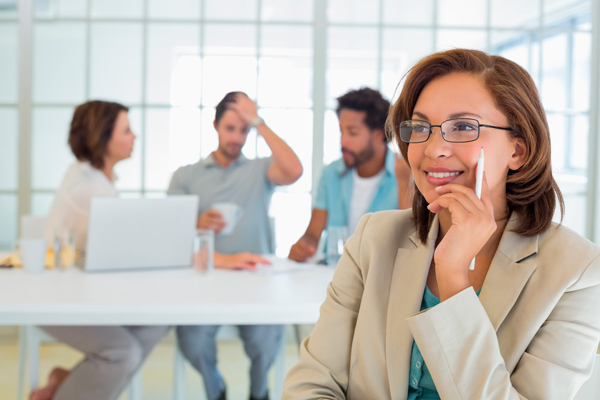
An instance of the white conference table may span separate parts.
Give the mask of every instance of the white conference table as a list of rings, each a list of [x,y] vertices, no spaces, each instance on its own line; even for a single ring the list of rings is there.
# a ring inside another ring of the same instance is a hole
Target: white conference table
[[[192,269],[181,269],[123,272],[86,273],[76,268],[65,271],[46,271],[36,275],[19,269],[0,269],[0,325],[193,325],[214,324],[233,325],[256,324],[293,324],[314,323],[318,319],[320,306],[326,296],[326,287],[333,277],[334,269],[310,264],[297,264],[284,259],[272,258],[273,265],[257,271],[237,271],[215,270],[207,274],[202,274]],[[280,398],[285,371],[281,354],[277,363],[275,398]]]

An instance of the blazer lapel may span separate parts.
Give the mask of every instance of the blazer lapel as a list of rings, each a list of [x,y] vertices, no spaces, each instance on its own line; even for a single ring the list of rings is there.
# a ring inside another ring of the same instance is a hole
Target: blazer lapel
[[[514,228],[518,225],[519,219],[517,215],[513,213],[506,227],[497,250],[485,279],[479,298],[496,332],[515,303],[524,287],[536,268],[535,262],[528,258],[537,253],[539,236],[529,237],[520,236],[513,232]]]
[[[403,242],[397,252],[392,277],[387,315],[386,338],[386,347],[387,367],[391,399],[405,399],[408,392],[408,368],[410,361],[413,339],[405,319],[420,311],[427,275],[432,259],[435,241],[438,233],[438,221],[436,216],[429,234],[428,245],[424,245],[418,241],[416,232],[411,235],[408,240]]]

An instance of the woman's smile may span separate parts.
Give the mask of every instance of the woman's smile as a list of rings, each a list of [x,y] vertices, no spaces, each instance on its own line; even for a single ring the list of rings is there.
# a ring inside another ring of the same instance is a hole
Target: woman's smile
[[[428,167],[430,168],[425,168],[424,172],[426,175],[426,179],[429,184],[436,186],[441,186],[450,183],[454,182],[459,176],[463,174],[463,171],[445,168],[443,167]]]

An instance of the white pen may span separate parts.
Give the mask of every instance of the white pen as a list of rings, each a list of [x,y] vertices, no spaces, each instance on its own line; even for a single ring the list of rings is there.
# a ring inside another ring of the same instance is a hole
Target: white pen
[[[476,186],[475,188],[476,196],[481,199],[482,189],[482,184],[484,168],[484,158],[483,147],[481,147],[480,154],[478,160],[476,176]],[[475,259],[474,257],[470,264],[469,269],[474,271],[475,265]]]

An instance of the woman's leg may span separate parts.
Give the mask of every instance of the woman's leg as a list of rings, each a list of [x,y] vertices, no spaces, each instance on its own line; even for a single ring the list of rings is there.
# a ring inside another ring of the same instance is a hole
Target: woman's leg
[[[62,400],[84,398],[91,400],[115,400],[125,387],[152,347],[166,332],[167,327],[145,327],[154,334],[149,334],[143,329],[138,329],[135,333],[126,327],[114,326],[48,326],[41,328],[57,339],[86,354],[84,360],[76,366],[62,383],[56,392],[53,400]],[[154,340],[151,346],[147,340],[140,340],[139,336]]]

